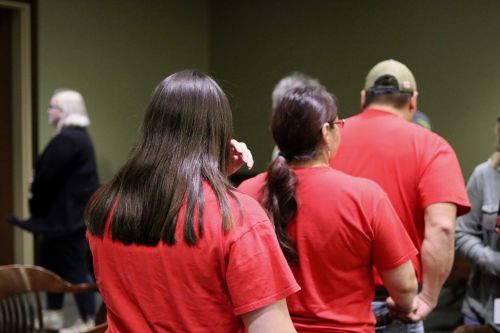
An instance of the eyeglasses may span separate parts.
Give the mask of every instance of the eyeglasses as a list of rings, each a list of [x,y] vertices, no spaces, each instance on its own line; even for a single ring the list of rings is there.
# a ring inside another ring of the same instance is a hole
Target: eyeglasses
[[[337,120],[332,122],[332,124],[337,126],[339,128],[343,128],[345,124],[345,119],[339,119]]]
[[[59,109],[60,111],[60,107],[57,105],[53,104],[49,104],[48,107],[48,109]]]
[[[336,126],[339,128],[343,128],[345,124],[346,120],[344,119],[336,119],[338,120],[334,120],[326,122],[326,123],[330,124],[331,128],[334,128]],[[322,130],[320,128],[319,132],[320,134]]]
[[[345,124],[345,119],[337,119],[339,120],[334,120],[326,122],[329,124],[333,127],[335,125],[339,128],[343,128]]]

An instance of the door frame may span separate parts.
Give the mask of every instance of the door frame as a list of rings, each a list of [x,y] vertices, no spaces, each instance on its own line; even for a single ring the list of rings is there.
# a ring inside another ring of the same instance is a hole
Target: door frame
[[[35,10],[33,2],[25,1],[0,0],[0,7],[11,10],[13,14],[12,19],[12,44],[13,55],[12,78],[12,115],[13,141],[13,206],[15,215],[22,218],[27,218],[29,214],[28,206],[30,179],[32,175],[33,156],[36,152],[34,148],[36,141],[36,122],[33,123],[36,113],[35,103],[36,93],[34,86],[36,75],[33,53],[37,51],[34,46],[33,35],[35,28],[32,24]],[[34,243],[32,234],[15,227],[14,234],[14,262],[22,264],[34,264]]]

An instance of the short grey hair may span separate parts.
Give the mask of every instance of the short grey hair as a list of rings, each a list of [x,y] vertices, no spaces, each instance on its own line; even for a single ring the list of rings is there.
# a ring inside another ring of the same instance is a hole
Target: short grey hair
[[[60,130],[62,127],[69,126],[88,127],[90,125],[90,121],[88,117],[85,103],[83,98],[81,94],[75,90],[67,89],[58,89],[54,92],[53,96],[57,101],[57,106],[61,109],[62,113],[61,119],[57,125],[57,129]]]
[[[272,103],[273,109],[277,106],[279,102],[285,95],[289,91],[298,88],[324,88],[324,87],[319,80],[303,73],[299,72],[294,72],[289,75],[281,79],[275,86],[272,93]]]

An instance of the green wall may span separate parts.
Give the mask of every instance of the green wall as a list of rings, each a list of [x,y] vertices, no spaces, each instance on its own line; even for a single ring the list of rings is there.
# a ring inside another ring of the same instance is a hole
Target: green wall
[[[474,166],[487,158],[495,148],[495,136],[493,131],[499,111],[500,81],[500,2],[496,0],[451,0],[407,2],[390,0],[382,1],[341,0],[239,1],[220,0],[211,2],[212,21],[211,70],[223,80],[226,91],[232,96],[236,137],[245,141],[253,150],[256,162],[255,171],[261,171],[269,160],[273,145],[269,129],[270,96],[274,83],[295,69],[318,77],[340,100],[340,116],[345,117],[359,113],[359,94],[368,70],[381,59],[394,58],[405,63],[413,70],[419,89],[419,108],[430,116],[434,130],[448,140],[456,150],[467,178]]]
[[[254,154],[256,162],[253,172],[262,171],[269,160],[273,145],[269,130],[270,96],[274,84],[282,77],[295,70],[303,71],[320,79],[339,99],[341,117],[346,117],[359,112],[359,93],[368,70],[381,59],[394,58],[406,63],[414,72],[419,86],[419,107],[430,116],[435,131],[447,139],[456,150],[467,178],[474,166],[487,158],[495,146],[494,125],[500,103],[496,100],[500,92],[500,2],[496,0],[425,0],[411,3],[392,0],[381,1],[363,0],[307,0],[270,1],[188,0],[184,1],[150,0],[139,1],[97,0],[39,0],[39,146],[42,150],[54,132],[46,121],[46,107],[53,90],[60,87],[70,87],[83,92],[92,122],[90,131],[95,143],[101,180],[108,180],[123,162],[135,140],[144,109],[153,88],[164,76],[184,68],[195,68],[212,73],[228,93],[233,107],[236,138],[247,142]]]
[[[76,89],[85,97],[91,122],[90,132],[95,144],[101,181],[107,181],[124,162],[132,145],[135,141],[144,110],[153,89],[167,75],[185,68],[194,68],[205,71],[209,70],[209,2],[204,0],[162,1],[144,0],[140,1],[96,0],[39,0],[38,26],[39,56],[39,146],[41,152],[54,131],[48,124],[46,109],[52,93],[56,88],[65,87]]]

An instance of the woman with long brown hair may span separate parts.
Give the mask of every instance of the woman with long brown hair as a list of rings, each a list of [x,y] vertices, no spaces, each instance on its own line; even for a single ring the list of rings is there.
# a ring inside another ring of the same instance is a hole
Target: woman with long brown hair
[[[88,237],[94,258],[94,267],[98,285],[108,309],[109,332],[240,332],[247,328],[248,332],[294,332],[284,299],[299,289],[280,250],[271,222],[258,203],[249,197],[236,192],[227,179],[227,173],[235,170],[252,157],[244,146],[232,140],[232,116],[226,96],[216,83],[208,76],[195,71],[182,71],[168,77],[155,89],[145,115],[140,138],[127,161],[110,183],[102,187],[90,201],[87,212]]]
[[[288,297],[287,302],[297,332],[374,332],[375,319],[370,307],[374,292],[373,267],[377,268],[381,273],[391,297],[387,301],[391,306],[394,316],[415,311],[416,278],[410,260],[416,251],[384,192],[373,182],[344,174],[329,167],[330,157],[335,153],[340,142],[339,128],[345,123],[338,119],[336,103],[332,95],[322,88],[304,88],[292,90],[284,96],[273,111],[271,126],[273,137],[280,151],[279,155],[269,166],[266,172],[241,184],[239,190],[259,200],[267,210],[272,218],[280,245],[302,290]]]

